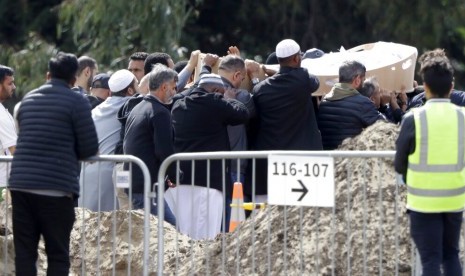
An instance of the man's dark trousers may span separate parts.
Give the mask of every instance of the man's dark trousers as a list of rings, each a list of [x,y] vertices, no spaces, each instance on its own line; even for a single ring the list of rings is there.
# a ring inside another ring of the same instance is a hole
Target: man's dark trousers
[[[19,191],[11,191],[13,212],[13,228],[15,252],[16,252],[15,261],[16,275],[28,276],[31,275],[37,275],[37,269],[36,264],[38,256],[38,245],[41,234],[44,238],[47,257],[48,262],[47,275],[68,275],[70,266],[69,251],[70,235],[75,220],[74,203],[73,198],[64,196],[63,197],[45,196]]]
[[[437,276],[441,275],[441,263],[445,276],[462,276],[462,271],[459,256],[459,243],[462,220],[462,212],[438,213],[422,213],[413,211],[409,211],[410,219],[410,227],[411,235],[419,252],[423,268],[423,276]]]

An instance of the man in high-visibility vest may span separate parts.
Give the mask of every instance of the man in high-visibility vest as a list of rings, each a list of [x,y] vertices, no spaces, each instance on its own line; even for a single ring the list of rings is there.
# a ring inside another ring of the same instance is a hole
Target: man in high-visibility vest
[[[400,132],[396,144],[395,168],[398,173],[402,174],[407,185],[407,207],[410,218],[410,227],[411,235],[419,251],[423,269],[423,275],[441,275],[441,265],[445,275],[462,275],[462,271],[459,256],[459,244],[462,215],[465,203],[465,109],[450,103],[449,95],[453,87],[453,69],[443,50],[435,50],[423,54],[420,58],[421,67],[420,71],[424,84],[427,100],[426,104],[422,107],[414,109],[404,116]]]

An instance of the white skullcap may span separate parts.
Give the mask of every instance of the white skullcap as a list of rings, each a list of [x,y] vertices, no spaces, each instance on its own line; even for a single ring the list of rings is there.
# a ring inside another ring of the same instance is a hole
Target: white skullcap
[[[108,82],[108,86],[109,86],[111,92],[117,92],[121,91],[130,85],[131,83],[135,78],[134,74],[127,70],[127,69],[117,70],[114,74],[112,74]]]
[[[202,75],[199,81],[199,85],[204,84],[215,84],[219,85],[224,86],[224,83],[222,79],[219,75],[215,74],[206,74]]]
[[[294,40],[290,39],[285,39],[278,43],[276,47],[276,57],[279,58],[285,58],[293,55],[299,52],[300,52],[300,46]]]

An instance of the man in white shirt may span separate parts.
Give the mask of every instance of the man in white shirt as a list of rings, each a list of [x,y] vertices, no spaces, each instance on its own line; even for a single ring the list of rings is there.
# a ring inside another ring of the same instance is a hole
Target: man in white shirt
[[[17,133],[15,124],[14,120],[12,116],[5,108],[1,103],[0,106],[0,156],[11,155],[13,154],[16,148]],[[0,64],[0,102],[2,103],[11,97],[16,87],[14,83],[14,72],[12,68]],[[0,166],[0,187],[6,186],[7,178],[7,164],[1,161]]]

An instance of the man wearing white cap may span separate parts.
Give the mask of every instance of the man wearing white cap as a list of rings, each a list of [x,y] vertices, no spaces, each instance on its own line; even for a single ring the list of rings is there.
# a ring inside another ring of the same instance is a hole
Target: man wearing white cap
[[[99,153],[105,155],[114,154],[115,146],[119,139],[119,135],[121,126],[117,118],[117,112],[130,96],[136,93],[138,83],[136,77],[129,71],[124,69],[115,72],[108,81],[108,84],[111,94],[105,101],[92,110],[92,117],[97,131],[99,146]],[[87,208],[93,211],[110,211],[118,208],[118,203],[115,204],[115,192],[113,181],[113,172],[114,162],[103,162],[101,163],[86,163],[83,167],[81,173],[81,196],[79,199],[79,206]]]
[[[301,54],[300,47],[293,39],[285,39],[276,45],[276,54],[280,67],[279,72],[256,85],[253,90],[253,97],[257,112],[256,136],[252,137],[251,146],[256,150],[322,150],[322,145],[321,137],[317,124],[311,93],[317,90],[319,86],[319,82],[317,78],[309,73],[305,68],[301,68]],[[267,195],[267,160],[257,160],[256,181],[256,195]]]

